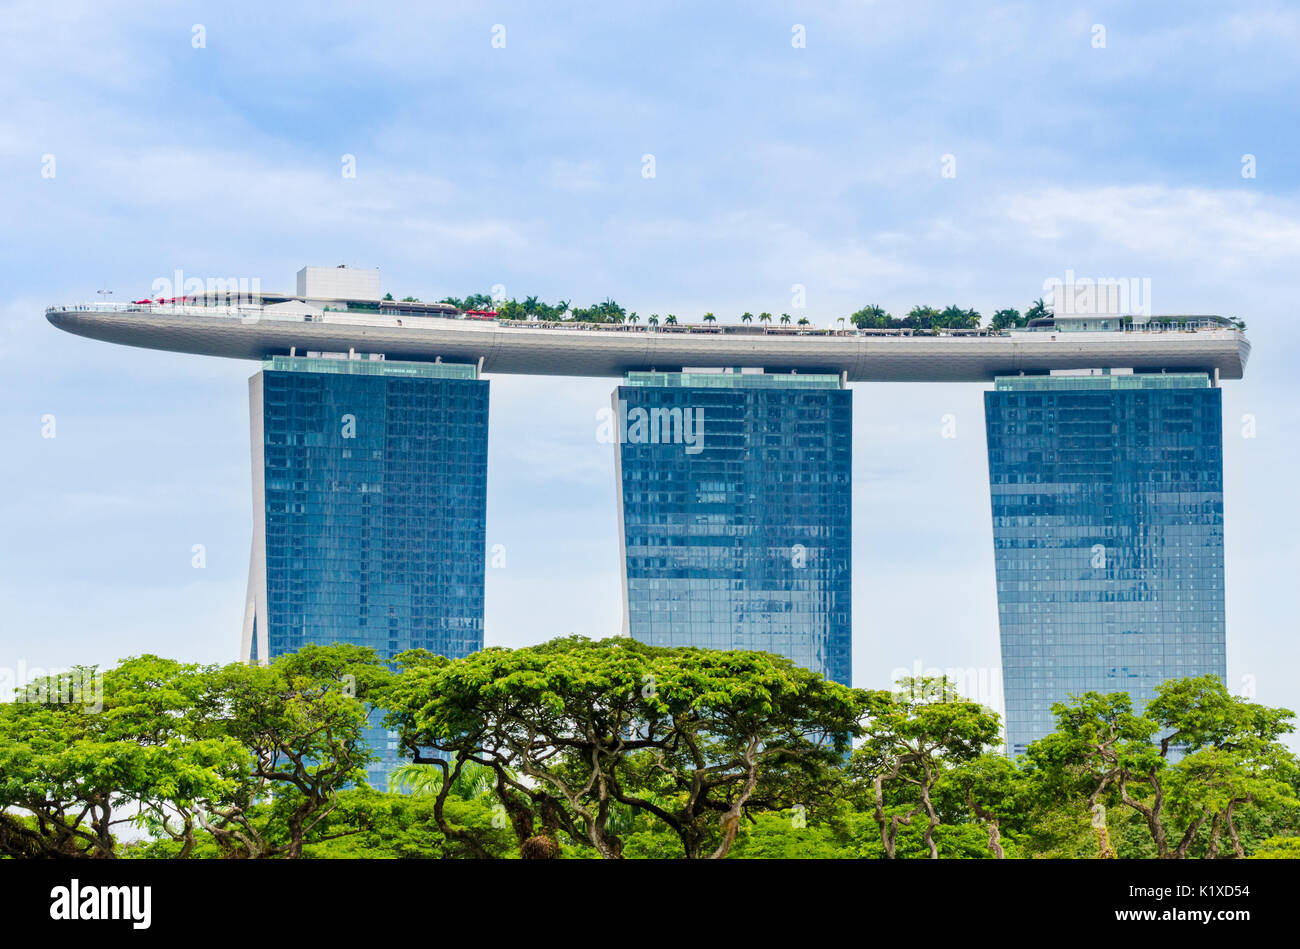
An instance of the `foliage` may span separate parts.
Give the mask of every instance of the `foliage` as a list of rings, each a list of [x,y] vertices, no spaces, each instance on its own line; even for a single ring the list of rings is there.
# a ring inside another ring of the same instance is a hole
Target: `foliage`
[[[1300,835],[1290,837],[1272,837],[1263,841],[1253,855],[1251,859],[1300,859]]]
[[[1096,818],[1098,856],[1116,856],[1109,838],[1110,824],[1099,816],[1108,805],[1126,807],[1144,823],[1156,857],[1183,858],[1193,854],[1204,832],[1205,856],[1216,857],[1225,843],[1238,858],[1247,854],[1236,823],[1243,809],[1287,813],[1300,807],[1296,792],[1297,764],[1294,756],[1277,739],[1292,730],[1290,710],[1269,708],[1230,694],[1215,676],[1175,679],[1160,685],[1142,716],[1134,713],[1127,693],[1100,694],[1089,692],[1053,707],[1058,730],[1028,748],[1027,774],[1047,800],[1081,802]]]
[[[75,697],[53,676],[29,684],[15,701],[0,705],[0,852],[7,855],[111,858],[116,854],[116,829],[135,820],[137,811],[160,816],[167,808],[187,810],[189,816],[159,826],[193,847],[193,811],[199,802],[223,798],[236,787],[246,766],[243,748],[228,736],[196,729],[209,669],[146,655],[128,660],[99,677],[97,670],[82,668],[72,674],[81,682],[99,682],[93,691],[103,693],[96,702],[87,691]]]
[[[178,858],[193,854],[201,829],[224,855],[244,857],[300,856],[305,841],[333,806],[337,790],[358,778],[370,756],[360,733],[367,716],[365,700],[390,675],[369,650],[344,644],[325,647],[308,646],[267,666],[200,667],[148,656],[129,659],[102,675],[102,706],[32,699],[35,694],[51,695],[49,679],[30,685],[23,700],[0,705],[0,853],[16,856],[114,857],[118,830],[129,823],[174,841]]]
[[[403,747],[415,753],[434,748],[446,758],[419,759],[446,770],[451,781],[470,763],[491,767],[497,777],[495,791],[516,832],[522,854],[559,855],[559,836],[586,843],[607,859],[621,856],[624,844],[612,821],[621,806],[667,825],[679,838],[686,857],[727,855],[743,814],[789,806],[827,782],[855,732],[863,694],[827,681],[787,660],[766,653],[656,648],[623,637],[594,642],[575,637],[520,650],[490,648],[457,661],[418,652],[399,655],[406,668],[388,697],[389,726],[400,729]]]
[[[848,769],[859,796],[874,812],[885,857],[894,859],[900,829],[921,817],[924,821],[923,841],[932,859],[940,857],[935,830],[944,822],[934,797],[937,785],[946,770],[976,760],[997,741],[1000,729],[997,715],[976,703],[962,699],[946,679],[923,677],[900,678],[898,693],[874,692],[867,708],[865,740],[854,753]]]
[[[523,649],[487,649],[456,661],[417,651],[401,656],[402,670],[394,674],[367,649],[351,645],[310,646],[265,666],[201,666],[141,655],[105,671],[77,670],[98,684],[91,695],[72,696],[57,677],[36,681],[0,709],[0,856],[84,858],[647,858],[939,859],[967,858],[1280,858],[1300,856],[1300,765],[1280,739],[1292,730],[1293,713],[1233,696],[1214,676],[1170,680],[1139,713],[1126,693],[1086,693],[1054,706],[1056,729],[1015,762],[1000,752],[997,715],[957,694],[945,679],[903,679],[896,692],[850,690],[769,653],[656,648],[621,637],[594,642],[574,636]],[[416,760],[395,770],[390,793],[376,792],[362,781],[370,754],[362,735],[379,707]],[[146,838],[121,844],[128,827]]]

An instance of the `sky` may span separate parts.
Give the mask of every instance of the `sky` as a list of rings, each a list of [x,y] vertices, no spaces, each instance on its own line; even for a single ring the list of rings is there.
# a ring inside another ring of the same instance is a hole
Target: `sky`
[[[576,4],[92,3],[17,1],[0,4],[0,525],[0,678],[150,652],[198,662],[237,657],[252,529],[247,384],[256,363],[124,348],[59,333],[42,316],[48,304],[145,296],[159,277],[257,278],[265,290],[290,290],[302,265],[380,267],[385,291],[427,299],[492,291],[585,305],[610,297],[642,314],[789,312],[825,326],[872,302],[900,315],[914,305],[1024,309],[1053,277],[1149,279],[1154,313],[1216,313],[1245,319],[1254,348],[1244,380],[1224,384],[1228,685],[1265,703],[1300,709],[1296,505],[1296,276],[1300,269],[1300,7],[1279,3],[673,3],[610,5],[596,12]],[[854,384],[854,685],[883,688],[901,671],[958,670],[980,699],[1000,708],[998,637],[981,384]],[[491,377],[487,545],[504,545],[505,565],[487,570],[486,643],[514,646],[569,634],[616,635],[621,619],[612,447],[596,437],[614,379]]]

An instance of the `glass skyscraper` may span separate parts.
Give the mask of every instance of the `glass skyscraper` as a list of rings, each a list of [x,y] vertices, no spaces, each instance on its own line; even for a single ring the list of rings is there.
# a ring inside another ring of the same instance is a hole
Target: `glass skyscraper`
[[[488,385],[471,365],[336,358],[276,357],[264,361],[262,371],[250,379],[255,525],[243,643],[244,660],[261,662],[311,643],[350,642],[372,647],[383,660],[411,647],[459,658],[483,646]],[[369,771],[370,782],[382,787],[398,758],[395,740],[375,724],[366,737],[382,760]]]
[[[845,685],[851,676],[851,396],[840,376],[734,372],[631,372],[613,394],[614,413],[619,429],[615,451],[624,593],[624,632],[651,645],[762,650],[782,655]]]
[[[1050,705],[1086,691],[1127,691],[1140,711],[1158,684],[1173,677],[1225,674],[1225,648],[1221,393],[1204,373],[1021,376],[998,378],[985,400],[1008,748],[1013,756],[1054,729]]]

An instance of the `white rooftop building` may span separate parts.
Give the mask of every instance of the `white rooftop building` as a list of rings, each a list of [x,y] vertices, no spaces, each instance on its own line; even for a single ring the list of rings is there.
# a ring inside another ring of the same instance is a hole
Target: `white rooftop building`
[[[342,264],[336,267],[303,267],[296,275],[296,297],[305,300],[334,300],[377,301],[381,299],[380,271],[351,269]]]

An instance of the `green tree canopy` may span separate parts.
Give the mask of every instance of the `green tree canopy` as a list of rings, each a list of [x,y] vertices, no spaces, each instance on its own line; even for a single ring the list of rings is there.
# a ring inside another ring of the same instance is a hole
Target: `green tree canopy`
[[[791,805],[829,778],[855,732],[863,694],[828,681],[782,658],[763,653],[655,648],[623,637],[594,642],[575,637],[522,649],[489,648],[457,661],[415,652],[398,657],[406,666],[389,695],[390,723],[401,730],[403,746],[412,751],[438,750],[446,757],[427,759],[447,772],[449,784],[468,763],[493,768],[497,795],[509,815],[524,855],[557,853],[559,833],[588,844],[604,857],[620,857],[624,844],[610,823],[619,805],[660,822],[676,833],[687,857],[727,855],[743,814]]]

